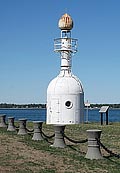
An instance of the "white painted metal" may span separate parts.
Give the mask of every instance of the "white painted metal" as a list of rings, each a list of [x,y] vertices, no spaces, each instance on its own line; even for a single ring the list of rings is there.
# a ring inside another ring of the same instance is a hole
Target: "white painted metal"
[[[47,124],[77,124],[83,121],[84,117],[84,93],[82,85],[80,81],[77,77],[72,74],[71,69],[71,61],[72,53],[75,53],[77,50],[76,46],[77,40],[71,38],[70,26],[74,25],[73,24],[73,22],[70,16],[65,14],[66,18],[62,21],[65,22],[71,21],[70,25],[67,22],[67,25],[62,25],[61,30],[61,38],[55,40],[55,49],[53,49],[57,52],[60,52],[61,56],[61,68],[60,73],[56,78],[51,81],[48,87],[47,92]],[[59,26],[60,28],[60,23]]]

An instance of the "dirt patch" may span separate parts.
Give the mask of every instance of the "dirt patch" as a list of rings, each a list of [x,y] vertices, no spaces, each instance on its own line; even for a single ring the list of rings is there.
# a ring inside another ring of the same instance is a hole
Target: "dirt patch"
[[[38,150],[35,149],[28,146],[24,143],[20,142],[17,138],[13,138],[7,136],[9,135],[0,135],[0,158],[1,162],[0,167],[0,171],[1,173],[8,172],[14,172],[23,170],[23,172],[27,171],[28,169],[28,172],[37,172],[41,170],[47,170],[51,169],[52,170],[56,170],[55,172],[61,173],[68,169],[72,171],[74,169],[69,165],[64,166],[66,165],[63,163],[68,161],[69,164],[69,159],[66,160],[66,158],[59,156],[53,155],[44,151]]]
[[[72,144],[66,140],[67,147],[63,149],[58,149],[50,147],[50,143],[47,143],[45,140],[37,142],[32,140],[32,134],[26,135],[25,137],[18,135],[15,133],[10,133],[5,130],[0,128],[0,173],[94,173],[108,173],[119,172],[120,168],[120,159],[113,157],[109,158],[109,154],[102,149],[101,148],[102,154],[107,157],[102,160],[93,160],[85,159],[85,155],[87,150],[87,143],[77,144]],[[120,140],[119,126],[115,124],[116,125],[102,126],[98,126],[98,124],[86,124],[82,125],[76,125],[72,126],[73,131],[68,125],[65,132],[71,139],[78,140],[86,139],[86,129],[102,129],[103,132],[101,136],[102,142],[116,153],[120,153],[119,143],[120,145]],[[54,134],[48,126],[44,126],[44,131],[49,135]],[[49,142],[53,142],[54,139],[49,139]],[[107,158],[108,155],[108,160]]]

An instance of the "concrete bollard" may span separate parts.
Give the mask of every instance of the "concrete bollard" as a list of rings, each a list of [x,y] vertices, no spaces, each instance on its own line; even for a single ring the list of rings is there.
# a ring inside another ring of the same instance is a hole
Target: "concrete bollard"
[[[7,127],[7,125],[5,121],[6,116],[7,115],[4,114],[0,115],[0,127]]]
[[[8,126],[7,131],[15,131],[16,130],[14,124],[14,117],[8,117]]]
[[[100,146],[97,141],[96,138],[99,139],[100,139],[100,136],[102,131],[101,130],[93,129],[91,130],[87,130],[88,138],[88,148],[87,153],[85,157],[85,158],[92,159],[90,160],[95,159],[103,159],[102,154],[101,156]]]
[[[42,133],[41,129],[42,131],[42,126],[43,122],[41,121],[33,121],[34,126],[33,124],[34,128],[34,133],[32,139],[33,140],[43,140]]]
[[[66,125],[54,125],[55,136],[53,145],[51,145],[52,147],[65,148],[66,146],[63,134],[64,134],[65,126]]]
[[[19,119],[19,128],[18,135],[26,135],[27,134],[26,123],[27,119]]]

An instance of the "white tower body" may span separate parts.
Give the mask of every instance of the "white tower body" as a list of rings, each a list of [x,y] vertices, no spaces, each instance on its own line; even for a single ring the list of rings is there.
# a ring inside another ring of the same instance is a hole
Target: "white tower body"
[[[73,26],[73,22],[71,18],[68,14],[64,14],[60,20],[59,21],[59,27],[61,30],[61,38],[55,39],[54,42],[54,50],[55,52],[59,52],[61,56],[61,67],[60,74],[50,82],[50,83],[47,90],[47,124],[77,124],[84,121],[84,93],[82,85],[80,81],[77,77],[72,74],[71,69],[71,62],[72,54],[76,52],[77,50],[76,46],[77,44],[77,39],[72,39],[71,36],[71,30]]]

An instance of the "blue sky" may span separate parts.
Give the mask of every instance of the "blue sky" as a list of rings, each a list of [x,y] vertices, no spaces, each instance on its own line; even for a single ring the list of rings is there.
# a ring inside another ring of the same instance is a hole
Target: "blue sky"
[[[72,16],[74,23],[74,27],[72,31],[72,37],[78,39],[78,51],[72,59],[72,71],[82,82],[85,94],[85,101],[88,100],[92,103],[120,103],[120,25],[120,0],[43,0],[0,0],[0,103],[6,102],[7,103],[46,103],[46,92],[49,81],[59,74],[60,66],[60,58],[59,54],[54,53],[54,44],[53,40],[60,37],[60,31],[58,27],[58,20],[66,12]]]

